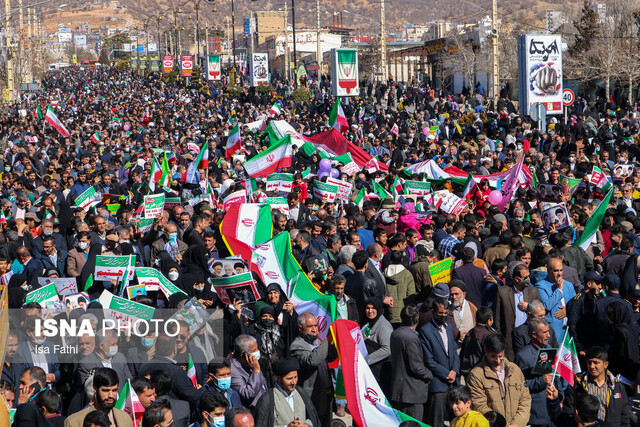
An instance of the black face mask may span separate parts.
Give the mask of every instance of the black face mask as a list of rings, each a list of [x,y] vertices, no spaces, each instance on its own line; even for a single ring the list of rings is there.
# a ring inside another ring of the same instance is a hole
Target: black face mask
[[[262,325],[267,328],[271,328],[275,323],[275,321],[274,319],[270,319],[266,318],[261,320]]]
[[[436,323],[442,326],[443,326],[447,323],[448,317],[448,315],[434,315],[434,319]]]

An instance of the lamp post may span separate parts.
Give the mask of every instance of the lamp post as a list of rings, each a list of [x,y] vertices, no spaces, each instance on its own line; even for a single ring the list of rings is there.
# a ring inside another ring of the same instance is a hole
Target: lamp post
[[[295,9],[295,0],[291,0],[292,16],[292,23],[293,45],[293,55],[294,71],[293,69],[294,77],[294,87],[298,88],[297,87],[297,60],[296,37],[296,32]]]

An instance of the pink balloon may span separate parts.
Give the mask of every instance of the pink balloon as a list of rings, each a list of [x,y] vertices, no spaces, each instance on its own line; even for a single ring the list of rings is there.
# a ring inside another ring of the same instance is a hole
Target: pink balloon
[[[126,131],[130,129],[128,128],[130,128],[128,124],[125,124],[123,127],[123,129]]]
[[[498,190],[494,190],[489,193],[488,201],[493,205],[497,205],[501,203],[503,198],[502,193]]]

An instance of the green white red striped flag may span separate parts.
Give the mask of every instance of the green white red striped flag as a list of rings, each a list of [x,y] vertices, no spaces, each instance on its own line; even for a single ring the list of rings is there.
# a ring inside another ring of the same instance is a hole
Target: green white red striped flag
[[[366,187],[362,186],[358,194],[355,199],[354,203],[359,207],[362,209],[363,207],[364,200],[366,195],[365,188]]]
[[[225,152],[225,156],[227,160],[230,160],[235,153],[241,148],[241,142],[239,125],[237,123],[233,128],[228,137],[227,140]]]
[[[553,365],[553,370],[573,387],[576,374],[581,372],[578,356],[573,338],[569,337],[568,328],[565,333],[563,341],[558,350]]]
[[[91,139],[94,143],[98,143],[96,142],[100,141],[100,136],[99,132],[95,132],[91,137]]]
[[[289,297],[298,313],[311,312],[318,318],[319,336],[322,340],[328,334],[330,325],[337,316],[337,304],[334,295],[324,295],[317,290],[292,254],[290,237],[288,232],[282,232],[272,239],[255,247],[252,259],[252,268],[256,267],[265,284],[277,283]]]
[[[338,350],[347,403],[349,411],[358,427],[398,427],[402,422],[410,420],[416,422],[421,426],[428,426],[397,410],[393,409],[376,380],[364,356],[358,347],[363,336],[358,334],[360,330],[356,322],[338,318],[331,326],[333,341]]]
[[[477,185],[471,173],[469,173],[469,176],[464,186],[463,195],[465,199],[469,200],[474,196]]]
[[[115,408],[119,409],[127,413],[132,418],[133,426],[136,427],[140,424],[145,410],[136,393],[131,385],[130,379],[127,379],[127,381],[121,392],[115,405]]]
[[[37,105],[36,109],[34,113],[34,117],[39,120],[42,120],[43,118],[43,114],[40,105]]]
[[[70,136],[70,134],[66,128],[63,124],[58,118],[51,107],[49,106],[46,113],[45,117],[45,121],[59,132],[65,138]]]
[[[272,235],[273,225],[270,205],[248,204],[244,204],[232,204],[229,208],[220,226],[220,229],[223,240],[232,254],[241,256],[246,260],[251,260],[254,247],[271,239]]]
[[[580,237],[574,242],[572,246],[579,246],[586,251],[590,245],[596,240],[597,232],[601,224],[610,201],[613,193],[614,188],[612,186],[611,188],[600,204],[593,213],[586,223],[583,231]]]
[[[268,114],[270,117],[274,117],[282,114],[282,111],[280,107],[277,102],[275,102],[272,107],[268,110]]]
[[[339,100],[337,97],[330,114],[329,119],[329,125],[334,128],[340,132],[346,132],[349,128],[347,120]]]
[[[246,162],[244,166],[248,175],[253,178],[260,177],[264,177],[273,173],[282,168],[291,167],[292,163],[292,144],[290,135],[287,135],[264,151],[255,156]]]
[[[190,380],[194,387],[197,385],[196,371],[191,354],[189,354],[188,365],[187,370],[187,374]]]

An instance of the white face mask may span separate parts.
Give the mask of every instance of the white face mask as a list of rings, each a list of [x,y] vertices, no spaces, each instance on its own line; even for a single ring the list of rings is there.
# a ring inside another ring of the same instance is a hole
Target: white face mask
[[[88,248],[89,244],[88,242],[79,242],[78,245],[79,248],[84,251],[85,250]]]
[[[179,275],[179,273],[175,271],[172,271],[168,273],[168,278],[172,281],[174,281],[178,279]]]
[[[118,352],[118,346],[116,345],[112,346],[109,346],[108,350],[106,352],[107,355],[111,358],[115,356]]]

